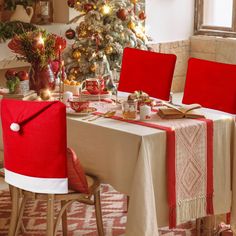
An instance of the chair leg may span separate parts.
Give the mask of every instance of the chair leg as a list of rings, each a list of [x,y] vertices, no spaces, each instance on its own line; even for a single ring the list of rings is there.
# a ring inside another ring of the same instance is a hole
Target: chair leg
[[[15,236],[16,227],[17,223],[18,215],[18,210],[19,196],[19,192],[17,188],[13,186],[9,185],[11,195],[12,203],[11,216],[10,223],[9,227],[8,236]]]
[[[53,236],[54,234],[54,195],[52,194],[48,194],[48,198],[47,205],[48,209],[47,210],[47,234],[45,235],[49,236]]]
[[[26,199],[27,198],[23,197],[20,203],[20,207],[19,212],[18,219],[16,227],[15,236],[17,236],[20,228],[23,230],[21,231],[24,231],[24,227],[22,221],[22,219],[26,203]]]
[[[200,236],[201,234],[201,218],[197,218],[199,219],[196,219],[196,236]]]
[[[206,216],[208,217],[204,217],[202,220],[203,223],[201,235],[202,234],[205,236],[212,236],[214,233],[215,217],[213,216]]]
[[[100,196],[100,190],[98,190],[94,195],[95,212],[96,216],[96,221],[97,225],[98,233],[99,236],[103,236],[104,234],[103,224],[102,217],[101,207]]]
[[[129,204],[130,198],[127,194],[127,206],[126,213],[128,213]]]
[[[63,236],[67,236],[67,211],[66,208],[62,216],[62,226]],[[67,202],[68,201],[62,200],[61,203],[61,208],[63,208],[63,207]]]

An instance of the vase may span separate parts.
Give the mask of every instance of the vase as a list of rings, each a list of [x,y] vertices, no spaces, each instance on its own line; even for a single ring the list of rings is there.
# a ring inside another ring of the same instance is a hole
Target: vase
[[[45,67],[43,67],[43,68],[38,65],[32,65],[29,74],[29,86],[30,90],[35,90],[39,96],[40,90],[45,89],[54,90],[55,88],[56,82],[55,77],[52,70],[50,65],[48,65]]]
[[[10,19],[10,21],[21,21],[26,23],[30,23],[32,17],[34,12],[33,8],[31,6],[27,6],[25,9],[24,6],[19,4],[20,5],[16,5],[16,8]]]

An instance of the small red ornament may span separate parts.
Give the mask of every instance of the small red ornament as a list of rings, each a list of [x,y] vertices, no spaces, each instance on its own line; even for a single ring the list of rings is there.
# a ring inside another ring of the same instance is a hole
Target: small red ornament
[[[89,4],[84,4],[83,8],[85,12],[88,12],[94,9],[94,8],[93,4],[91,4],[87,3]]]
[[[74,8],[75,6],[76,0],[68,0],[67,3],[69,7]]]
[[[75,34],[76,34],[74,30],[70,28],[71,29],[68,29],[65,33],[66,38],[70,40],[74,39],[75,38]]]
[[[146,19],[146,15],[145,15],[144,11],[141,11],[138,16],[140,20],[145,20]]]
[[[122,20],[123,21],[125,21],[127,18],[128,13],[126,9],[120,9],[116,12],[118,13],[116,14],[118,18]]]

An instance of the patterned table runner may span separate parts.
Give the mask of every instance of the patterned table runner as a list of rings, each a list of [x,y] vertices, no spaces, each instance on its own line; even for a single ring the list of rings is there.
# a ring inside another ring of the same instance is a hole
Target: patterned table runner
[[[126,120],[119,116],[113,116],[112,119],[166,131],[167,135],[167,143],[166,147],[167,159],[167,186],[168,194],[169,216],[169,227],[173,228],[177,225],[188,220],[205,216],[208,214],[213,214],[213,121],[208,119],[179,119],[161,120],[144,122],[136,120]]]

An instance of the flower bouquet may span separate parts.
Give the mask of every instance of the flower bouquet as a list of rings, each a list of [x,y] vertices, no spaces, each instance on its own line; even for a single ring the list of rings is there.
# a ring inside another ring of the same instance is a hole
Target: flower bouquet
[[[31,64],[30,77],[29,81],[30,89],[35,90],[38,94],[41,89],[48,89],[53,90],[55,87],[55,77],[51,69],[51,65],[55,60],[59,60],[61,63],[61,52],[65,49],[66,45],[66,40],[54,34],[48,33],[44,30],[37,30],[33,31],[27,32],[19,35],[15,35],[9,43],[8,46],[13,52],[17,54],[17,59],[25,61]]]

